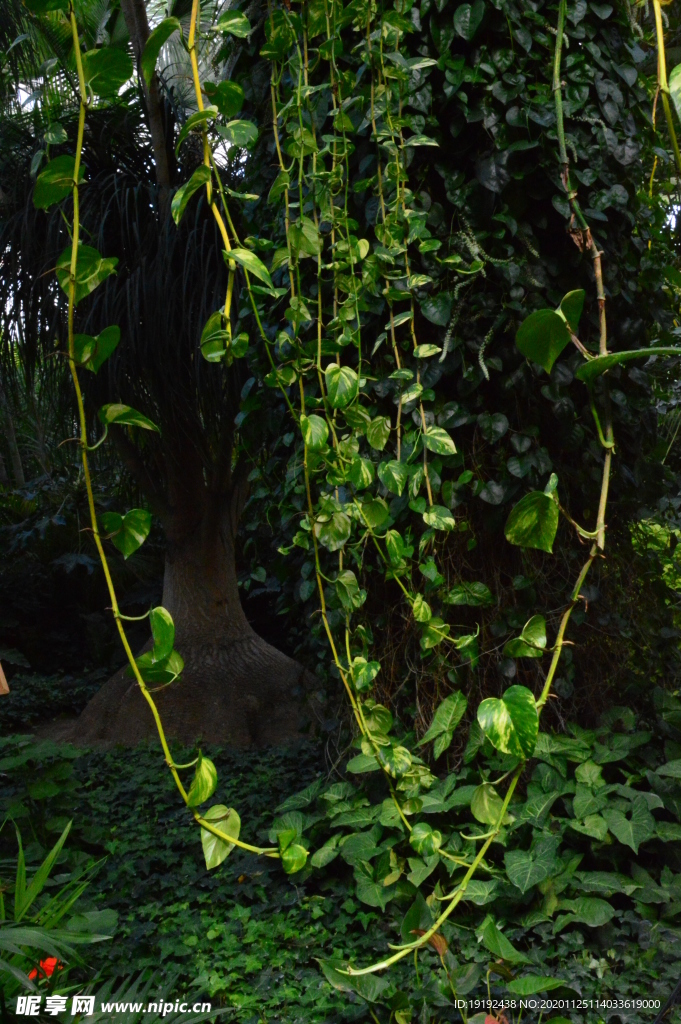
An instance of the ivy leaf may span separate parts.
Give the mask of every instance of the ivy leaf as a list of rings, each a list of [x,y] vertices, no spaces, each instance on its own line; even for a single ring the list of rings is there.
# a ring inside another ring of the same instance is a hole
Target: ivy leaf
[[[559,308],[573,334],[577,334],[580,320],[583,309],[585,297],[585,293],[584,289],[577,289],[566,294],[561,301]]]
[[[423,515],[423,519],[426,524],[436,530],[449,532],[454,529],[456,525],[456,521],[451,511],[444,506],[432,505]]]
[[[158,427],[149,419],[141,413],[126,405],[118,403],[112,403],[102,406],[99,411],[98,417],[102,423],[124,425],[160,432]]]
[[[168,658],[173,649],[175,637],[175,629],[172,617],[168,611],[163,606],[158,606],[150,611],[150,626],[154,643],[153,649],[151,653],[153,662],[159,662]]]
[[[460,606],[480,607],[490,605],[494,603],[494,599],[488,587],[481,582],[462,583],[452,588],[444,599],[445,603]]]
[[[367,429],[367,439],[370,445],[373,449],[381,451],[385,446],[388,440],[390,433],[390,418],[379,416],[372,420]]]
[[[202,818],[233,839],[239,839],[241,822],[237,811],[224,805],[215,805],[202,815]],[[234,844],[227,841],[202,828],[201,837],[205,860],[207,869],[210,870],[220,865],[234,849]]]
[[[459,5],[455,11],[453,20],[455,30],[460,37],[469,42],[473,39],[482,22],[485,11],[485,7],[484,0],[474,0],[473,4],[465,3]]]
[[[105,329],[95,337],[83,334],[74,334],[74,350],[76,361],[82,367],[96,373],[117,347],[120,341],[120,329],[116,324]]]
[[[33,194],[33,204],[38,209],[46,209],[70,195],[74,186],[75,158],[70,155],[63,155],[55,158],[49,162],[38,176]],[[79,185],[84,179],[84,169],[81,164],[79,171]]]
[[[249,20],[242,12],[230,10],[221,15],[213,29],[216,32],[228,33],[238,38],[247,38],[252,30]]]
[[[116,257],[104,258],[96,249],[79,243],[77,255],[75,279],[75,291],[74,300],[76,305],[99,286],[108,277],[115,272],[118,261]],[[69,294],[70,271],[72,251],[72,247],[68,246],[57,260],[56,273],[60,285],[67,295]]]
[[[258,131],[257,127],[253,122],[243,119],[229,121],[225,126],[218,126],[217,130],[219,135],[227,142],[231,145],[240,148],[250,148],[256,141],[258,137]]]
[[[236,82],[230,80],[226,80],[216,84],[210,81],[204,84],[203,88],[212,105],[216,106],[223,117],[234,118],[242,108],[245,97],[243,88]]]
[[[150,531],[152,518],[148,511],[141,509],[132,509],[124,516],[114,512],[105,512],[100,516],[103,529],[116,548],[121,551],[125,560],[144,543]]]
[[[358,394],[359,386],[359,380],[357,374],[352,368],[331,363],[326,367],[325,376],[328,397],[332,407],[340,409],[344,408],[352,402]]]
[[[512,639],[504,646],[503,657],[516,658],[522,657],[537,658],[541,657],[546,647],[547,640],[546,635],[546,621],[542,615],[534,615],[524,626],[520,637]]]
[[[441,832],[432,829],[430,825],[424,822],[418,822],[413,828],[409,836],[409,840],[410,844],[417,853],[425,857],[430,857],[437,853],[441,846],[443,838]]]
[[[187,806],[192,807],[198,806],[210,798],[216,790],[218,778],[216,767],[211,760],[200,755],[188,793]]]
[[[238,263],[247,271],[255,277],[263,282],[268,288],[273,289],[273,284],[269,272],[264,264],[257,255],[250,250],[241,248],[237,248],[222,252],[226,261],[234,260]]]
[[[343,570],[336,576],[335,585],[336,592],[341,604],[346,611],[350,612],[361,607],[364,603],[366,599],[366,591],[360,589],[355,574],[352,570]]]
[[[349,538],[351,533],[351,521],[345,513],[341,512],[335,512],[329,521],[316,524],[320,543],[328,550],[332,552],[340,550],[345,544]]]
[[[399,496],[401,495],[409,476],[409,471],[407,466],[403,463],[394,460],[387,462],[381,462],[378,468],[378,476],[382,484],[391,492]]]
[[[112,97],[118,94],[121,87],[133,77],[133,63],[131,58],[125,50],[115,46],[105,46],[100,48],[87,51],[82,57],[83,69],[85,80],[95,94],[105,97]]]
[[[189,116],[181,128],[176,142],[175,153],[177,156],[183,143],[190,133],[199,125],[203,131],[207,124],[215,119],[219,112],[217,106],[210,106],[198,111]]]
[[[434,740],[434,756],[436,760],[451,744],[455,730],[465,712],[467,705],[467,699],[461,692],[457,691],[444,699],[438,707],[428,730],[419,742],[418,747]]]
[[[558,357],[571,340],[569,330],[564,319],[555,310],[543,309],[534,312],[525,320],[516,333],[516,344],[520,352],[527,358],[543,367],[549,374]]]
[[[497,928],[494,920],[490,919],[483,931],[481,936],[483,944],[495,957],[498,957],[510,963],[533,963],[530,959],[515,948],[505,935]]]
[[[603,356],[596,357],[581,365],[576,372],[576,377],[590,385],[600,375],[615,366],[637,359],[645,359],[651,356],[681,356],[681,347],[654,346],[653,347],[634,350],[623,351]]]
[[[505,536],[510,543],[520,547],[542,550],[551,554],[553,542],[558,528],[559,514],[558,505],[551,495],[536,491],[526,495],[514,506],[509,515],[505,527]]]
[[[149,86],[155,70],[156,64],[161,48],[175,31],[179,31],[182,36],[182,28],[179,19],[175,17],[170,17],[163,20],[150,34],[145,45],[140,64],[143,75]]]
[[[326,444],[329,434],[329,428],[326,420],[319,416],[313,414],[309,416],[302,415],[300,419],[300,425],[303,438],[306,445],[310,450],[317,451],[321,450]]]
[[[471,812],[476,820],[484,824],[497,825],[503,809],[503,801],[492,785],[488,783],[483,783],[473,791],[470,804]]]
[[[423,441],[427,449],[437,454],[446,455],[456,454],[456,447],[453,440],[445,429],[437,426],[429,426],[423,434]]]
[[[189,180],[179,188],[173,197],[171,205],[171,213],[175,223],[179,224],[188,203],[192,196],[200,189],[208,184],[211,179],[211,169],[202,164],[194,172]]]
[[[523,686],[515,685],[506,690],[502,698],[488,698],[482,701],[478,709],[477,718],[480,726],[487,739],[501,752],[511,754],[524,760],[532,756],[537,741],[539,720],[535,700],[531,691]]]

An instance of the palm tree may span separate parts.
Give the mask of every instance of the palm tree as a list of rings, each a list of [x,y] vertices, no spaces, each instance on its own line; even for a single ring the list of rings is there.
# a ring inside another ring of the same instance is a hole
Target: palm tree
[[[119,455],[163,525],[168,543],[162,600],[176,623],[176,645],[186,662],[182,679],[157,695],[165,726],[171,736],[242,744],[277,741],[295,732],[299,718],[298,688],[306,675],[301,666],[262,640],[249,625],[239,599],[235,561],[236,526],[247,495],[245,463],[234,423],[242,382],[238,366],[211,365],[200,358],[200,331],[224,294],[226,275],[212,219],[201,201],[178,229],[169,216],[169,197],[175,183],[186,179],[197,159],[187,144],[176,159],[173,146],[174,128],[187,114],[183,91],[155,74],[148,87],[140,74],[122,100],[97,106],[88,113],[84,150],[87,183],[81,203],[81,218],[89,243],[118,260],[117,271],[78,312],[78,330],[94,335],[113,323],[120,326],[122,343],[85,392],[90,416],[103,401],[123,401],[145,412],[161,427],[160,439],[139,438],[119,428],[112,432]],[[69,240],[60,205],[46,212],[32,207],[33,178],[45,147],[45,132],[52,126],[50,153],[71,152],[75,135],[75,100],[67,41],[57,14],[37,22],[14,0],[0,29],[3,50],[18,39],[9,55],[0,118],[0,302],[5,360],[21,349],[22,359],[35,362],[65,343],[65,310],[51,271]],[[151,731],[153,722],[129,677],[122,670],[91,700],[75,730],[76,739],[136,742]],[[81,14],[88,48],[101,40],[132,51],[138,63],[150,30],[143,0],[122,0],[119,12],[101,1],[87,0]],[[176,85],[183,77],[177,53],[168,52]],[[239,171],[226,154],[223,170],[227,181]]]

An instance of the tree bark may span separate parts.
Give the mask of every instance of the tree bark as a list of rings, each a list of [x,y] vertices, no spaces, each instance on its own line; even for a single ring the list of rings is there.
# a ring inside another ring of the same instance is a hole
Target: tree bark
[[[176,629],[175,647],[186,663],[180,679],[153,694],[168,736],[192,744],[200,741],[240,747],[284,744],[299,735],[309,719],[304,698],[314,679],[302,666],[264,641],[250,626],[240,603],[234,557],[233,535],[226,515],[216,526],[206,513],[199,524],[189,532],[182,530],[180,540],[169,539],[164,575],[163,606],[172,614]],[[156,734],[153,718],[136,682],[125,668],[106,683],[85,708],[70,737],[79,744],[114,743],[133,745]]]

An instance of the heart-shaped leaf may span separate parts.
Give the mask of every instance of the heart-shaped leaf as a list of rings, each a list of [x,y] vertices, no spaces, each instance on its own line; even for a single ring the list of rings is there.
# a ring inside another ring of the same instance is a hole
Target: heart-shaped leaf
[[[530,959],[515,948],[505,935],[498,929],[494,921],[491,918],[482,932],[481,938],[484,945],[495,957],[498,957],[510,963],[533,963]]]
[[[148,511],[141,509],[131,509],[125,516],[112,512],[102,513],[101,520],[103,529],[116,548],[120,550],[126,559],[143,544],[150,531],[151,525],[151,515]]]
[[[539,720],[535,700],[531,691],[523,686],[515,685],[506,690],[502,698],[490,698],[483,700],[478,709],[477,720],[484,734],[497,749],[504,753],[511,754],[524,760],[532,756],[537,741]]]
[[[213,825],[222,833],[234,839],[239,839],[241,821],[237,811],[224,805],[215,805],[202,815],[203,819]],[[220,865],[234,848],[234,844],[202,828],[201,837],[205,860],[207,869],[210,870]]]
[[[172,617],[164,607],[159,606],[152,609],[150,613],[150,626],[154,643],[152,658],[156,663],[164,660],[172,653],[175,636],[175,629]]]
[[[217,107],[211,105],[190,115],[182,126],[178,136],[175,148],[176,155],[178,154],[182,144],[191,132],[198,128],[205,130],[206,126],[218,116],[219,112]]]
[[[437,759],[452,742],[454,731],[459,723],[467,707],[467,699],[461,692],[457,691],[444,699],[438,707],[428,730],[418,744],[420,746],[432,741],[435,741],[434,755]]]
[[[582,288],[568,292],[563,298],[559,308],[566,320],[569,327],[573,334],[577,334],[586,294]]]
[[[223,251],[223,256],[227,262],[234,260],[253,276],[262,281],[269,288],[273,288],[273,284],[268,270],[260,258],[249,249],[238,248],[227,251]]]
[[[510,543],[521,547],[538,549],[552,554],[552,546],[557,530],[559,518],[558,505],[551,495],[536,491],[526,495],[514,506],[509,515],[505,527],[505,536]]]
[[[250,23],[246,15],[239,11],[230,10],[221,15],[214,27],[213,31],[228,33],[238,38],[246,38],[252,30]]]
[[[546,621],[542,615],[534,615],[525,625],[520,636],[508,642],[503,648],[503,656],[513,658],[524,657],[537,658],[541,657],[546,647],[547,640],[546,633]]]
[[[394,460],[387,462],[381,462],[378,468],[378,475],[381,482],[389,491],[399,496],[401,495],[409,476],[409,472],[408,468],[404,463]]]
[[[200,755],[195,769],[195,773],[188,793],[187,806],[196,807],[203,803],[211,797],[217,787],[217,771],[213,762],[209,759]]]
[[[230,80],[226,80],[217,84],[210,82],[206,82],[203,87],[205,92],[211,103],[217,107],[221,115],[228,118],[234,118],[240,111],[243,105],[245,97],[243,88],[236,82]]]
[[[114,257],[104,258],[96,249],[79,243],[76,262],[74,302],[77,304],[91,293],[108,277],[113,274],[118,263],[118,258]],[[56,265],[56,274],[60,285],[66,294],[69,294],[71,267],[72,248],[70,245],[60,256]]]
[[[469,42],[473,39],[483,19],[485,11],[485,5],[484,0],[474,0],[473,4],[465,3],[459,5],[454,14],[453,20],[455,30],[460,37]]]
[[[258,131],[257,127],[253,122],[243,119],[230,121],[227,125],[217,127],[218,133],[229,144],[239,148],[249,148],[256,142],[258,135]]]
[[[516,344],[520,352],[533,362],[538,363],[549,373],[558,357],[570,341],[570,332],[564,319],[554,310],[542,309],[534,312],[525,320],[516,333]]]
[[[81,334],[74,335],[74,352],[77,363],[84,368],[96,373],[117,347],[120,341],[120,329],[116,324],[104,329],[97,337]]]
[[[38,176],[34,190],[33,197],[34,206],[38,209],[46,209],[70,195],[74,186],[75,158],[69,154],[57,157],[49,162]],[[84,169],[81,164],[79,171],[79,185],[84,179]]]
[[[95,94],[105,97],[112,97],[116,95],[124,84],[132,78],[133,72],[133,63],[131,58],[125,50],[115,46],[106,46],[88,51],[82,57],[83,69],[85,80]]]
[[[357,374],[352,368],[331,363],[326,367],[325,376],[328,397],[331,404],[334,408],[344,408],[351,403],[358,394],[359,386],[359,380]]]
[[[488,783],[483,783],[474,790],[470,802],[471,812],[476,820],[484,824],[498,825],[503,807],[503,801],[492,785]]]
[[[432,829],[426,822],[422,822],[415,824],[409,836],[409,843],[417,853],[426,857],[431,857],[437,852],[442,844],[443,838],[441,832]]]

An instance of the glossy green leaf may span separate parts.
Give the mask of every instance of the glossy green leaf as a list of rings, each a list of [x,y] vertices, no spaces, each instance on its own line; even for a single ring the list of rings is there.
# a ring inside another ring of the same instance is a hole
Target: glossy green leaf
[[[355,573],[351,570],[342,570],[337,576],[335,582],[335,589],[341,604],[346,611],[351,613],[352,611],[361,607],[364,603],[366,599],[366,591],[360,589]]]
[[[199,190],[210,182],[211,178],[211,169],[201,164],[194,172],[189,180],[179,188],[173,197],[171,205],[171,214],[176,224],[179,224],[188,203],[192,196]]]
[[[614,367],[637,359],[646,359],[652,356],[681,356],[681,347],[654,346],[652,347],[618,352],[603,356],[596,357],[581,365],[576,372],[576,377],[588,384],[592,384],[597,377]]]
[[[105,258],[95,249],[80,243],[78,248],[75,278],[75,291],[74,300],[77,305],[114,272],[118,262],[118,258],[114,257]],[[60,285],[68,296],[69,290],[72,249],[70,245],[60,256],[56,265],[56,274]]]
[[[44,133],[43,137],[45,142],[49,145],[59,145],[65,143],[68,139],[67,133],[61,124],[55,122],[48,127]]]
[[[570,332],[563,318],[555,310],[543,309],[534,312],[523,322],[516,334],[516,344],[520,352],[527,358],[543,367],[549,373],[558,357],[570,341]]]
[[[110,538],[115,547],[120,550],[126,559],[144,543],[150,531],[152,518],[148,511],[141,509],[132,509],[124,516],[111,512],[103,513],[100,518],[103,530]]]
[[[292,844],[285,849],[281,854],[281,858],[282,866],[286,874],[293,874],[301,870],[305,865],[308,854],[307,850],[300,844]]]
[[[453,440],[445,429],[437,426],[429,426],[423,434],[423,442],[426,448],[434,453],[444,455],[449,455],[456,454],[456,447]]]
[[[453,530],[456,526],[456,521],[451,511],[444,506],[436,505],[432,505],[423,515],[423,521],[430,527],[435,530],[449,532]]]
[[[230,34],[238,38],[247,38],[252,30],[250,23],[246,15],[239,11],[230,10],[221,15],[214,27],[214,31]]]
[[[348,471],[348,477],[357,490],[362,490],[371,485],[374,478],[374,467],[372,462],[368,459],[358,456],[353,461]]]
[[[221,832],[234,839],[239,839],[241,822],[237,811],[224,805],[214,805],[201,816]],[[201,840],[207,869],[210,870],[220,865],[234,848],[234,844],[213,834],[204,828],[201,828]]]
[[[258,128],[253,122],[243,119],[229,121],[226,125],[218,126],[218,134],[227,142],[231,145],[240,148],[249,148],[257,141],[258,135]]]
[[[656,774],[681,779],[681,759],[677,759],[668,762],[656,769]]]
[[[535,700],[531,691],[523,686],[515,685],[506,690],[502,698],[488,698],[481,702],[477,715],[478,722],[487,739],[501,752],[511,754],[524,760],[532,756],[537,741],[539,720]]]
[[[222,310],[216,310],[209,318],[203,329],[200,340],[201,355],[209,362],[219,362],[224,359],[229,360],[232,337],[229,323]]]
[[[381,482],[388,490],[397,495],[401,495],[409,476],[409,472],[407,464],[393,460],[388,462],[381,462],[378,468],[378,476]]]
[[[556,856],[556,842],[551,838],[547,840],[540,840],[531,851],[515,850],[507,851],[503,857],[507,875],[512,884],[524,893],[547,878],[562,867]]]
[[[372,420],[367,429],[367,440],[373,449],[381,451],[384,449],[390,435],[390,418],[379,416]]]
[[[485,11],[485,5],[484,0],[474,0],[474,3],[467,3],[459,4],[454,13],[454,28],[458,35],[468,42],[472,41],[476,33],[482,22]]]
[[[154,643],[152,654],[154,661],[161,661],[167,658],[172,652],[175,638],[175,626],[171,615],[164,607],[159,606],[152,609],[150,613],[150,626]]]
[[[273,284],[269,272],[264,264],[257,255],[250,250],[241,248],[230,249],[229,252],[224,251],[223,255],[226,261],[233,260],[255,277],[260,280],[269,288],[273,288]]]
[[[380,664],[377,660],[368,662],[364,657],[356,657],[352,663],[352,675],[355,688],[358,692],[363,692],[369,689],[380,670]]]
[[[606,807],[602,812],[611,833],[622,843],[628,846],[637,854],[641,844],[652,838],[655,834],[655,821],[649,811],[645,798],[641,796],[633,800],[630,810],[625,814],[622,810]]]
[[[192,131],[198,128],[202,131],[218,116],[219,112],[217,107],[211,105],[190,115],[181,127],[175,146],[175,153],[178,154],[182,144]]]
[[[217,107],[222,117],[233,118],[241,111],[245,97],[243,88],[237,82],[226,80],[217,84],[210,82],[204,83],[204,90],[211,104]]]
[[[446,603],[460,606],[481,607],[490,605],[494,603],[494,599],[488,587],[481,582],[462,583],[453,587],[448,593],[444,599]]]
[[[560,311],[565,318],[572,333],[576,335],[578,332],[579,324],[585,300],[585,292],[582,288],[568,292],[563,298],[560,305]]]
[[[48,163],[37,178],[33,194],[33,204],[38,209],[46,209],[70,195],[74,186],[75,158],[70,155],[63,155],[55,158]],[[84,169],[81,163],[79,170],[79,185],[84,179]]]
[[[409,840],[410,844],[417,853],[426,857],[433,856],[441,847],[443,838],[441,832],[432,829],[431,826],[424,822],[418,822],[413,828],[409,836]]]
[[[118,94],[121,87],[133,77],[133,61],[125,49],[113,46],[105,46],[100,48],[87,51],[82,57],[83,71],[86,82],[95,94],[104,97],[112,97]]]
[[[560,900],[560,910],[567,908],[570,912],[557,918],[554,924],[554,934],[558,933],[570,924],[577,923],[582,923],[594,928],[601,927],[609,922],[615,914],[615,908],[604,900],[590,897],[580,897],[573,900]]]
[[[549,991],[569,985],[565,980],[532,974],[520,978],[516,978],[506,984],[508,991],[515,995],[522,997],[527,997],[535,995],[541,992]]]
[[[493,786],[487,783],[483,783],[474,790],[470,803],[471,812],[478,822],[490,825],[497,825],[503,810],[503,801]]]
[[[102,406],[99,411],[98,416],[101,422],[107,424],[112,424],[125,425],[159,432],[159,428],[148,418],[136,410],[126,405],[118,403],[112,403]]]
[[[173,651],[168,657],[162,660],[156,660],[153,651],[147,651],[134,660],[144,681],[150,684],[168,684],[175,681],[180,675],[184,667],[184,661],[177,651]],[[128,675],[132,670],[128,669]]]
[[[380,762],[391,777],[398,779],[403,778],[412,767],[412,760],[411,755],[405,747],[399,745],[394,747],[379,748],[377,755]]]
[[[97,337],[81,334],[74,335],[74,350],[76,361],[82,367],[96,373],[117,347],[120,341],[120,329],[116,324],[104,329]]]
[[[537,658],[542,656],[547,644],[546,629],[546,621],[542,615],[534,615],[524,626],[520,637],[512,639],[503,648],[503,657],[516,658],[522,657]]]
[[[187,806],[196,807],[208,800],[216,790],[218,778],[216,767],[210,759],[200,755],[188,793]]]
[[[439,616],[431,616],[424,629],[420,640],[420,645],[423,650],[429,650],[438,645],[449,636],[450,630],[450,626],[443,621]]]
[[[308,416],[301,416],[300,423],[303,439],[307,447],[314,451],[322,449],[326,444],[329,434],[329,428],[325,419],[315,414]]]
[[[495,922],[491,918],[482,932],[482,941],[485,946],[494,956],[502,959],[510,963],[532,963],[532,961],[524,954],[516,949],[508,939],[496,926]]]
[[[373,498],[363,502],[361,508],[363,520],[370,529],[375,530],[380,529],[386,522],[389,518],[390,514],[389,509],[385,501],[381,498]]]
[[[148,85],[154,73],[160,50],[174,32],[179,31],[182,35],[182,28],[179,19],[175,17],[170,17],[163,20],[150,34],[145,45],[140,64],[142,72]]]
[[[444,699],[438,707],[428,730],[419,742],[419,747],[434,740],[434,756],[436,760],[451,744],[455,730],[465,712],[467,705],[467,699],[461,692],[457,691]]]
[[[357,374],[352,368],[331,363],[326,367],[325,374],[326,386],[329,400],[333,408],[343,409],[356,398],[359,390],[359,380]]]
[[[351,521],[345,513],[341,512],[335,512],[328,521],[316,524],[319,540],[323,547],[332,552],[340,550],[345,544],[350,537],[351,529]]]
[[[559,520],[559,511],[557,503],[551,496],[539,491],[535,491],[525,495],[511,510],[505,525],[505,536],[510,543],[520,547],[537,549],[551,554]]]

